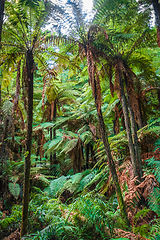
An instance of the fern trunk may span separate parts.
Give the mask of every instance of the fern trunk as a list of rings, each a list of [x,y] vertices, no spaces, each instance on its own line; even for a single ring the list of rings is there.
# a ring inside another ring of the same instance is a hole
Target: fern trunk
[[[134,146],[137,163],[137,167],[138,179],[140,181],[142,181],[142,163],[140,150],[139,145],[137,133],[137,128],[134,116],[134,114],[129,102],[129,98],[128,101],[128,103],[130,115],[131,121],[131,126],[133,134],[134,142]]]
[[[4,10],[5,0],[0,0],[0,45],[1,43],[1,38],[2,28],[3,22]]]
[[[142,162],[140,149],[139,145],[137,132],[137,128],[135,120],[134,113],[132,109],[128,93],[128,89],[127,92],[127,98],[129,113],[130,113],[131,127],[133,135],[134,143],[134,147],[136,159],[137,167],[136,165],[138,176],[137,174],[138,178],[138,179],[141,183],[142,179]],[[126,87],[127,85],[127,79],[126,75],[124,75],[125,79]]]
[[[56,120],[57,112],[57,102],[55,99],[54,103],[54,107],[53,116],[53,122],[57,121]],[[57,163],[56,162],[56,151],[53,155],[53,164]],[[53,138],[56,139],[56,129],[53,129]]]
[[[97,71],[96,66],[92,52],[90,48],[90,43],[88,43],[88,45],[86,49],[86,53],[88,69],[89,77],[89,83],[91,84],[92,90],[92,94],[94,98],[96,108],[97,112],[99,125],[101,136],[104,146],[108,161],[109,165],[110,172],[111,172],[114,184],[118,202],[122,217],[125,222],[126,226],[129,230],[130,227],[130,224],[128,218],[126,208],[122,195],[121,189],[119,183],[117,174],[115,166],[115,164],[112,157],[110,148],[108,140],[107,132],[106,131],[102,113],[101,108],[101,91],[100,80]]]
[[[54,174],[55,174],[53,167],[53,166],[56,162],[56,151],[53,155],[51,152],[50,157],[50,165],[51,173],[51,175],[53,170]],[[53,118],[51,117],[51,121],[53,120],[54,123],[56,121],[57,111],[57,104],[55,99],[54,103],[53,114]],[[56,138],[56,129],[50,128],[50,140],[52,140]],[[51,111],[51,115],[52,115],[52,109]]]
[[[157,30],[157,42],[159,48],[160,46],[160,5],[159,0],[152,0],[153,7],[154,9],[156,22]]]
[[[136,159],[134,146],[132,136],[130,124],[129,114],[128,109],[127,100],[124,91],[123,81],[122,78],[121,71],[117,65],[117,70],[119,78],[119,82],[121,98],[121,102],[123,111],[124,118],[126,130],[127,133],[128,143],[130,154],[132,165],[135,177],[138,176],[138,173]]]
[[[27,76],[28,82],[28,100],[27,123],[27,132],[26,147],[27,145],[26,152],[25,162],[24,173],[24,178],[23,197],[23,203],[22,216],[21,233],[21,237],[27,233],[28,221],[28,209],[29,199],[30,179],[30,171],[31,159],[30,161],[31,155],[31,150],[32,136],[32,132],[33,112],[33,55],[32,50],[28,49],[26,55]]]
[[[86,144],[86,169],[89,169],[89,144],[90,143]]]
[[[2,112],[1,107],[1,84],[0,87],[0,125],[1,123],[2,117],[2,113],[1,110]]]
[[[160,109],[160,90],[157,90],[158,101],[159,105],[159,111]]]
[[[117,174],[115,166],[115,164],[112,157],[108,140],[108,137],[105,128],[105,126],[101,110],[98,110],[97,108],[97,113],[98,117],[100,130],[102,139],[105,149],[105,150],[107,157],[109,165],[110,172],[111,172],[114,184],[117,197],[118,202],[122,217],[125,222],[126,226],[129,230],[130,227],[130,224],[128,218],[126,208],[122,195],[121,189],[119,183]]]

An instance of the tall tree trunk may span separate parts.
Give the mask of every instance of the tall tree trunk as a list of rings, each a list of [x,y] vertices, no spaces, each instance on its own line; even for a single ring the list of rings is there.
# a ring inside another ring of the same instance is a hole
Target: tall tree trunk
[[[129,113],[130,113],[131,125],[134,141],[134,146],[136,158],[138,178],[139,181],[142,181],[142,163],[140,150],[139,145],[137,133],[137,128],[135,120],[134,113],[132,109],[128,93],[128,90],[127,91],[127,97]],[[126,89],[129,89],[127,87],[127,77],[125,73],[124,72],[124,76],[126,85]]]
[[[89,169],[89,144],[90,143],[86,144],[86,169]]]
[[[117,198],[119,205],[120,210],[122,215],[122,217],[126,224],[126,226],[128,229],[130,225],[129,222],[126,210],[126,207],[123,199],[121,189],[118,180],[117,172],[116,171],[115,164],[112,157],[108,140],[108,137],[105,128],[105,126],[101,110],[100,109],[99,111],[97,107],[97,112],[99,123],[100,130],[102,139],[105,149],[105,150],[107,157],[109,165],[110,172],[111,172],[114,184],[117,197]]]
[[[52,174],[52,172],[53,158],[53,156],[52,151],[50,154],[50,168]],[[53,133],[52,126],[49,131],[50,131],[50,141],[54,140],[53,139],[53,135],[52,137]]]
[[[54,107],[53,116],[53,122],[57,121],[56,120],[57,112],[57,103],[55,99],[54,103]],[[53,164],[57,163],[56,162],[56,151],[53,155]],[[53,138],[56,139],[56,129],[53,129]]]
[[[117,172],[116,171],[115,164],[112,157],[109,144],[108,139],[107,133],[105,129],[105,126],[101,109],[101,91],[100,80],[97,71],[92,52],[90,48],[90,43],[88,43],[86,50],[87,64],[88,66],[89,82],[91,84],[92,90],[92,94],[94,98],[96,108],[97,112],[99,125],[101,136],[104,146],[108,161],[109,165],[109,168],[112,175],[113,181],[115,188],[116,193],[118,202],[122,217],[125,222],[127,228],[130,228],[130,226],[128,218],[125,204],[123,199],[121,189],[118,180]]]
[[[158,101],[159,105],[159,111],[160,109],[160,90],[157,90]]]
[[[5,0],[0,0],[0,46],[1,44],[1,38],[2,28],[3,22],[4,10]]]
[[[152,0],[153,7],[154,9],[156,22],[157,30],[157,42],[159,48],[160,46],[160,5],[159,0]]]
[[[1,84],[0,86],[0,125],[2,122],[2,113],[1,110],[2,112],[1,105]]]
[[[31,150],[32,136],[32,132],[33,112],[33,55],[32,50],[28,49],[26,53],[26,63],[27,69],[28,89],[28,102],[27,123],[27,127],[26,152],[25,162],[24,173],[24,178],[23,197],[23,203],[22,216],[21,233],[21,237],[27,233],[28,221],[28,208],[29,200],[30,180],[30,171],[31,159],[30,161],[31,155]]]
[[[93,146],[94,145],[90,144],[90,149],[92,162],[92,166],[93,168],[95,163],[96,165],[96,159],[94,151]]]
[[[119,68],[118,63],[116,67],[117,74],[119,78],[119,84],[120,88],[121,100],[123,112],[125,123],[126,130],[127,134],[129,148],[131,160],[133,168],[135,178],[137,175],[138,177],[138,172],[137,168],[135,152],[133,142],[131,130],[130,123],[128,108],[126,96],[125,96],[123,83],[121,71]]]
[[[57,109],[57,107],[56,100],[52,102],[51,105],[51,121],[54,121],[52,122],[56,121]],[[55,170],[54,168],[53,170],[53,166],[56,162],[56,153],[52,154],[51,152],[50,157],[50,167],[52,175]],[[50,140],[52,140],[56,138],[56,129],[50,128]],[[53,103],[53,108],[52,106]]]

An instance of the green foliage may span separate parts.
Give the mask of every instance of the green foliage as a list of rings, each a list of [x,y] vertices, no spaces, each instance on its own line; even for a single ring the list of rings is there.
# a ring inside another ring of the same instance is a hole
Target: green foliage
[[[5,115],[6,116],[7,116],[11,115],[13,106],[13,103],[11,101],[7,100],[3,103],[2,110]]]
[[[92,172],[91,174],[89,170],[86,170],[86,171],[82,173],[78,173],[74,175],[62,176],[56,179],[51,181],[49,187],[48,187],[43,190],[50,196],[55,197],[59,197],[65,191],[69,191],[71,194],[76,193],[83,191],[83,190],[94,177],[96,175]]]
[[[19,184],[15,183],[9,183],[8,185],[10,193],[16,198],[14,199],[18,199],[18,198],[20,194],[20,188]]]
[[[4,216],[4,218],[1,218],[0,221],[0,232],[6,231],[6,230],[14,228],[15,229],[19,227],[19,224],[21,220],[22,216],[22,206],[18,205],[14,205],[11,210],[11,215],[9,216]]]
[[[138,221],[138,220],[142,219],[147,215],[150,210],[151,209],[144,208],[138,212],[134,217],[134,222],[135,226],[133,229],[133,232],[136,234],[140,233],[140,235],[144,237],[148,237],[150,235],[149,230],[150,232],[150,225],[148,224],[144,224],[140,226],[137,226],[136,228],[136,225]]]
[[[160,190],[159,186],[155,186],[152,193],[150,195],[148,201],[149,199],[149,203],[150,209],[151,209],[156,212],[159,217],[160,217]],[[155,159],[154,157],[151,158],[146,160],[147,164],[147,168],[154,174],[159,184],[160,184],[160,162]],[[156,147],[155,150],[158,148],[159,148],[160,145],[159,138],[155,144]]]
[[[110,239],[110,236],[112,236],[114,227],[118,227],[116,219],[119,215],[119,211],[115,213],[113,210],[114,209],[111,201],[107,202],[105,201],[105,197],[95,192],[94,192],[83,195],[82,195],[78,198],[76,200],[73,204],[70,205],[70,211],[68,215],[68,219],[71,218],[74,222],[76,226],[79,226],[81,233],[82,238],[85,239]],[[109,229],[107,232],[106,227],[106,225]],[[118,224],[122,224],[121,227],[124,224],[119,222]]]
[[[154,220],[150,222],[150,226],[151,228],[150,232],[151,240],[159,240],[160,238],[160,218],[156,219],[154,219]]]

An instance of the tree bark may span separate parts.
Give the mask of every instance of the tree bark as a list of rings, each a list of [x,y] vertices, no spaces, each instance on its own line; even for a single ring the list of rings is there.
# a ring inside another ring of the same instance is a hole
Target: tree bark
[[[54,103],[54,107],[53,118],[53,122],[57,121],[56,120],[57,112],[57,102],[55,99]],[[53,155],[53,164],[57,163],[56,162],[56,151]],[[53,138],[56,139],[56,129],[53,129]]]
[[[32,133],[33,112],[33,55],[32,50],[28,49],[26,53],[26,63],[27,69],[28,89],[28,100],[27,125],[27,130],[26,149],[26,153],[24,171],[24,178],[23,197],[23,203],[22,216],[21,233],[21,237],[27,233],[28,221],[28,208],[29,200],[30,180],[30,171],[31,159],[30,161],[31,155]]]
[[[116,69],[118,73],[119,80],[120,92],[121,96],[121,100],[123,112],[125,123],[126,130],[127,134],[129,148],[131,160],[133,168],[135,178],[137,175],[138,177],[138,174],[136,160],[135,152],[133,142],[131,130],[129,116],[128,108],[127,103],[126,97],[124,91],[123,81],[122,78],[121,71],[118,66],[118,64],[117,63]]]
[[[0,86],[0,125],[2,122],[2,114],[1,101],[1,84]]]
[[[54,101],[53,112],[52,111],[52,106],[51,109],[51,121],[54,121],[52,122],[56,121],[57,111],[57,105],[56,100]],[[50,166],[51,172],[53,175],[52,170],[55,174],[53,167],[53,166],[56,162],[56,153],[52,154],[51,152],[50,157]],[[56,139],[56,129],[50,128],[50,140]]]
[[[129,228],[130,226],[130,225],[127,214],[126,208],[122,195],[121,189],[119,183],[117,174],[115,166],[115,164],[112,157],[108,140],[108,137],[105,128],[105,126],[101,110],[99,110],[99,112],[97,108],[97,113],[98,117],[100,130],[102,139],[105,149],[105,150],[107,157],[109,165],[110,172],[111,172],[114,184],[117,197],[117,198],[119,205],[120,210],[122,215],[122,217],[126,224],[126,227]]]
[[[160,109],[160,90],[157,90],[158,101],[159,105],[159,111]]]
[[[1,44],[1,38],[2,28],[3,22],[4,10],[5,0],[0,0],[0,46]]]
[[[89,144],[90,143],[86,144],[86,169],[89,169]]]
[[[157,30],[157,42],[159,48],[160,46],[160,4],[158,0],[152,0],[153,7],[154,9],[156,22]]]
[[[140,150],[139,145],[137,133],[137,128],[135,119],[133,110],[132,109],[128,93],[128,90],[127,93],[127,98],[129,113],[130,113],[131,125],[133,136],[134,142],[134,146],[136,158],[137,167],[138,179],[141,183],[142,180],[142,163]],[[126,86],[126,90],[127,88],[127,78],[125,73],[124,75]]]

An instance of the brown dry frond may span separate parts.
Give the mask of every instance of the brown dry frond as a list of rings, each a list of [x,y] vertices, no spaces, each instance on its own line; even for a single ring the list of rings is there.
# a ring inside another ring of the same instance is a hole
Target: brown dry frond
[[[90,86],[91,84],[93,96],[95,100],[96,107],[99,113],[101,109],[101,91],[99,75],[98,75],[95,63],[94,58],[92,53],[90,44],[88,44],[87,49],[87,62],[88,66],[89,82]]]
[[[158,148],[158,150],[157,148],[155,152],[148,152],[141,155],[142,160],[144,163],[144,161],[153,157],[157,160],[160,160],[160,148]]]

